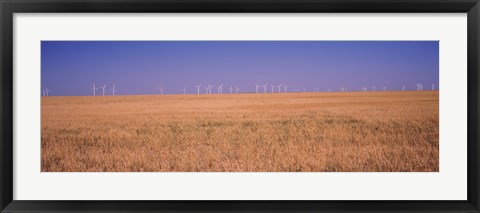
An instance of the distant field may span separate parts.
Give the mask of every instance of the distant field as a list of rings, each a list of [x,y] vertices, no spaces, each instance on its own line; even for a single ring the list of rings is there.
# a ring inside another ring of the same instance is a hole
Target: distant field
[[[237,172],[439,172],[439,119],[438,92],[422,91],[417,92],[286,93],[274,94],[127,96],[83,97],[42,97],[41,171],[46,172],[100,172],[104,171],[127,172],[219,172],[224,171]]]

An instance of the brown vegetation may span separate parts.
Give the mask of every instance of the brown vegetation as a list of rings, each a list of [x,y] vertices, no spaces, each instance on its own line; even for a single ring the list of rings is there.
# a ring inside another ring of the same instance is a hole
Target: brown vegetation
[[[420,92],[380,92],[269,94],[209,95],[121,96],[89,97],[42,97],[42,160],[41,171],[46,172],[86,172],[91,171],[144,172],[295,172],[439,172],[439,111],[438,92],[424,91]]]

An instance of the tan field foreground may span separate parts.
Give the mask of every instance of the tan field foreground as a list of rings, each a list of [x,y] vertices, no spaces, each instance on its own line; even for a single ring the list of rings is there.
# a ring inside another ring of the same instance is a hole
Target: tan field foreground
[[[81,97],[42,97],[41,170],[45,172],[126,172],[282,172],[439,172],[439,101],[438,92],[430,91],[415,92],[365,92],[254,94],[131,96]]]

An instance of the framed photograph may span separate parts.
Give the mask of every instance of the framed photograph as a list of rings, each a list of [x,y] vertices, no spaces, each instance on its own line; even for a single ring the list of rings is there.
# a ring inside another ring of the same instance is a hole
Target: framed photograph
[[[479,0],[384,1],[356,0],[269,1],[154,0],[140,1],[116,0],[71,1],[57,0],[19,1],[1,0],[1,91],[2,106],[0,204],[1,212],[136,212],[140,211],[177,212],[243,211],[248,212],[309,212],[313,211],[344,212],[368,211],[405,212],[479,212],[478,80],[479,64]]]

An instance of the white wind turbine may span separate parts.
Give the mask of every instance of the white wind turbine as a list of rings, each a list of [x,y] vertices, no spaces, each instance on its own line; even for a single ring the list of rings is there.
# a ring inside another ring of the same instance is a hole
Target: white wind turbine
[[[46,97],[47,96],[49,96],[49,92],[50,92],[52,91],[47,88],[45,88]]]
[[[435,89],[435,87],[433,83],[432,85],[432,91],[436,90]]]
[[[230,86],[230,94],[233,94],[233,86]]]
[[[45,89],[42,89],[42,96],[46,96]]]
[[[271,92],[274,93],[274,89],[275,85],[271,84],[270,87],[271,85]]]
[[[96,90],[97,90],[99,89],[95,87],[95,84],[93,84],[93,89],[92,87],[93,92],[93,96],[96,96]]]
[[[116,89],[115,85],[113,85],[112,90],[112,95],[115,95]]]
[[[163,95],[164,89],[162,86],[160,89],[161,95]]]
[[[419,83],[417,83],[417,91],[419,91],[423,90],[423,85]]]
[[[405,86],[403,84],[402,89],[402,91],[405,91]]]
[[[236,86],[236,91],[237,95],[239,92],[239,88],[240,87]]]
[[[200,89],[200,87],[203,85],[197,85],[194,87],[197,87],[197,95],[199,95]]]
[[[218,94],[222,94],[223,92],[223,84],[220,84],[217,88],[217,92]]]
[[[214,85],[206,84],[208,85],[207,89],[207,93],[210,94],[211,94],[211,89],[213,86]]]
[[[186,88],[183,88],[183,93],[185,96],[186,92]]]
[[[288,85],[285,85],[284,83],[284,90],[286,94],[287,92]]]
[[[282,85],[280,83],[278,86],[277,84],[278,90],[279,94],[281,91],[281,87]]]
[[[266,93],[267,89],[267,85],[269,84],[265,84],[264,86],[263,84],[264,89],[264,93]]]
[[[102,96],[105,96],[105,89],[107,86],[108,85],[103,85],[105,86],[101,87],[103,91]]]
[[[261,87],[261,86],[256,83],[255,82],[256,92],[258,95],[258,88]]]

